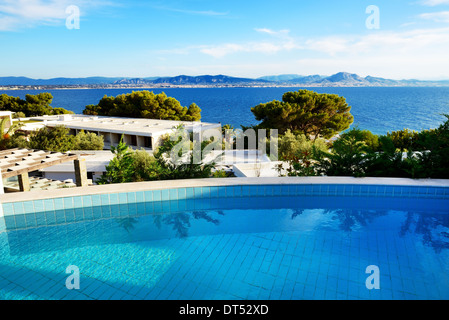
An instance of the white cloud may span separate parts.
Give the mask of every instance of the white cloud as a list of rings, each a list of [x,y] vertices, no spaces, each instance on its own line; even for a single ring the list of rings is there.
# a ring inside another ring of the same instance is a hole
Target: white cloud
[[[212,46],[205,46],[199,51],[205,54],[209,55],[215,58],[221,58],[227,55],[242,52],[258,53],[269,54],[273,54],[287,48],[282,45],[272,43],[268,42],[251,42],[253,43],[241,44],[237,44],[231,43]]]
[[[267,28],[257,28],[254,30],[260,33],[267,34],[274,37],[274,39],[269,41],[265,40],[259,41],[252,41],[244,43],[231,43],[201,46],[200,52],[211,56],[215,58],[222,58],[230,54],[241,53],[251,53],[274,54],[283,51],[289,51],[295,49],[299,49],[300,47],[296,41],[288,35],[290,31],[286,30],[275,31]]]
[[[80,9],[91,8],[101,6],[111,5],[109,1],[97,0],[92,1],[84,0],[4,0],[0,0],[0,31],[9,31],[24,28],[33,27],[39,25],[58,24],[64,21],[68,16],[65,9],[71,5],[75,5],[80,7]]]
[[[424,0],[420,2],[422,3],[420,4],[427,6],[447,5],[449,5],[449,0]]]
[[[431,78],[437,76],[449,78],[449,60],[446,55],[449,50],[449,27],[444,28],[422,29],[368,32],[363,35],[350,34],[304,38],[293,37],[286,31],[282,32],[283,37],[278,37],[280,31],[274,31],[270,29],[261,29],[255,30],[270,37],[266,39],[255,41],[192,46],[182,49],[167,50],[166,53],[190,55],[188,61],[197,72],[206,71],[214,73],[212,67],[208,68],[197,65],[208,62],[218,67],[215,62],[220,61],[220,66],[227,66],[227,73],[236,73],[246,71],[255,75],[262,70],[267,73],[267,65],[273,65],[272,73],[327,74],[342,71],[352,72],[361,74],[397,78],[405,77],[412,78]],[[236,65],[240,65],[252,61],[251,69],[237,69]],[[211,56],[214,60],[199,58],[198,53]]]
[[[212,16],[225,16],[229,14],[229,12],[221,12],[210,10],[191,10],[174,8],[154,6],[153,8],[161,10],[163,10],[181,13],[193,15]]]
[[[274,36],[281,37],[285,37],[289,34],[290,30],[286,29],[278,31],[272,30],[273,29],[263,28],[255,28],[254,30],[260,33],[263,33],[268,34]]]
[[[426,13],[421,14],[418,16],[422,19],[431,20],[437,22],[444,22],[449,23],[449,11],[440,11],[442,12]]]

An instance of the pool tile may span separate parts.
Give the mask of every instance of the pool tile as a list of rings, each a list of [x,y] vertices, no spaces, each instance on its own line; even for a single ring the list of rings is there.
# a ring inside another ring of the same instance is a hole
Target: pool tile
[[[17,203],[13,203],[13,206],[14,214],[24,214],[24,211],[23,202],[15,202]]]
[[[63,210],[64,208],[64,203],[62,198],[55,198],[53,202],[54,206],[54,210]],[[38,210],[35,211],[38,212]]]
[[[14,215],[10,215],[6,216],[5,214],[4,219],[5,223],[5,227],[8,229],[14,229],[16,228],[15,219]]]
[[[74,207],[73,202],[73,198],[71,197],[66,197],[68,198],[63,198],[64,208],[66,210],[75,208]],[[36,207],[36,200],[35,202],[35,209]]]
[[[24,213],[32,213],[36,212],[34,208],[34,202],[32,201],[27,201],[23,202]]]
[[[101,199],[100,195],[92,195],[92,206],[98,207],[101,206]]]
[[[127,193],[119,193],[118,196],[118,203],[121,204],[127,204],[128,202],[128,200]]]
[[[201,190],[202,188],[201,192],[202,194],[202,198],[210,198],[211,196],[211,188],[209,187],[202,187]]]
[[[144,191],[144,196],[145,202],[149,202],[153,201],[153,191]]]
[[[161,201],[162,197],[161,199],[161,190],[154,190],[153,193],[153,201]]]
[[[162,200],[166,200],[164,201],[170,200],[174,200],[174,201],[178,200],[178,189],[171,189],[169,190],[163,190],[166,191],[167,191],[167,195],[168,195],[166,199],[164,199],[164,192],[163,192],[162,196]]]
[[[76,208],[74,209],[75,221],[83,221],[84,219],[84,212],[83,208]]]
[[[47,225],[46,213],[42,212],[41,212],[34,214],[37,227],[38,226],[43,226]],[[28,224],[28,219],[27,221],[27,226]],[[54,215],[54,212],[50,212],[53,213]]]
[[[3,205],[3,210],[4,216],[13,215],[14,215],[14,210],[13,203],[5,203],[1,204]]]
[[[22,213],[22,215],[14,215],[15,220],[15,224],[16,228],[26,228],[26,222],[25,217]]]
[[[145,195],[143,191],[137,191],[139,192],[135,192],[136,197],[135,201],[139,203],[141,203],[145,202]]]
[[[136,193],[134,192],[128,192],[127,195],[127,201],[128,205],[130,203],[135,203],[136,201]]]
[[[66,209],[63,211],[57,211],[55,212],[56,216],[56,219],[58,223],[63,223],[68,222],[66,223],[74,222],[75,220],[75,209]]]
[[[119,200],[118,195],[117,193],[111,193],[113,194],[109,194],[109,204],[111,205],[115,205],[119,204]]]
[[[186,188],[179,188],[178,190],[177,188],[178,194],[178,200],[185,200],[187,197]]]
[[[62,210],[58,210],[54,212],[44,212],[46,225],[53,225],[57,224],[56,216],[56,212],[58,212]],[[38,221],[38,217],[39,213],[36,213],[36,218]],[[39,220],[38,223],[39,225]]]

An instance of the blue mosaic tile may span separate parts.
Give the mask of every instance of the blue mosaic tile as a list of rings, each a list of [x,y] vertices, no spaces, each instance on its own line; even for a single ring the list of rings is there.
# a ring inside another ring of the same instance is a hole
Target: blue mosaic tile
[[[194,188],[186,188],[186,199],[194,199],[195,195]]]
[[[234,188],[231,186],[227,186],[223,188],[225,188],[226,197],[230,197],[228,198],[234,197]]]
[[[27,201],[23,202],[24,213],[32,213],[37,212],[34,207],[34,202],[32,201]]]
[[[46,225],[53,225],[57,224],[56,217],[55,210],[55,212],[45,212],[45,219]],[[38,221],[38,217],[39,213],[36,213],[36,218]],[[39,220],[38,223],[39,225]],[[58,209],[57,211],[59,211]]]
[[[117,206],[119,206],[119,216],[125,216],[129,214],[129,208],[127,203],[121,203]]]
[[[167,190],[168,194],[168,199],[164,199],[164,194],[162,195],[162,199],[165,200],[178,200],[178,189],[169,189],[171,190]]]
[[[161,190],[154,190],[153,193],[153,201],[161,201]]]
[[[92,195],[91,200],[92,198],[92,206],[101,206],[101,199],[100,195]],[[56,206],[56,203],[55,204]]]
[[[131,203],[135,203],[136,201],[136,196],[135,192],[128,192],[127,195],[127,200],[128,204]]]
[[[111,217],[116,217],[120,216],[120,212],[119,205],[117,204],[112,204],[114,205],[110,205],[110,211]]]
[[[280,188],[280,195],[283,196],[287,196],[289,193],[289,186],[287,185],[281,185]]]
[[[9,216],[4,216],[5,227],[8,229],[15,229],[16,227],[14,215],[7,215]]]
[[[143,191],[137,191],[139,192],[135,192],[136,199],[134,200],[137,202],[145,202],[145,195]]]
[[[250,186],[247,186],[245,185],[241,187],[241,196],[244,197],[249,197],[250,195]]]
[[[128,200],[127,193],[119,193],[118,196],[118,203],[121,204],[127,204],[128,202]]]
[[[14,214],[22,214],[24,213],[23,202],[15,202],[17,203],[13,203],[13,206]]]
[[[68,198],[63,198],[64,208],[66,210],[75,208],[74,207],[73,202],[73,198],[71,197],[66,197]],[[35,202],[35,206],[36,208],[36,204]]]
[[[25,216],[23,215],[14,215],[15,220],[15,224],[16,228],[26,228],[26,223]]]
[[[201,190],[202,188],[201,192],[202,194],[202,198],[210,198],[211,196],[211,188],[209,187],[202,187]]]
[[[74,209],[75,221],[83,221],[84,219],[84,212],[83,208],[76,208]]]
[[[178,191],[178,200],[185,200],[187,197],[186,188],[181,188],[177,189]]]
[[[218,186],[218,196],[224,198],[227,196],[226,193],[226,187],[224,187],[220,186],[219,188]]]
[[[92,220],[93,218],[93,210],[92,206],[87,206],[83,208],[84,214],[84,219],[87,220]]]
[[[63,198],[55,198],[53,202],[54,206],[54,210],[63,210],[64,208],[64,203]]]
[[[37,226],[43,226],[47,225],[46,213],[42,212],[40,212],[35,214],[35,219]],[[28,218],[27,220],[27,226],[28,224]],[[53,213],[54,215],[54,212]]]
[[[213,198],[217,198],[219,196],[218,187],[211,187],[210,190],[210,197]]]
[[[14,211],[13,204],[11,203],[5,203],[1,204],[3,205],[3,210],[4,216],[11,215],[15,214],[14,213]]]
[[[109,204],[111,205],[115,205],[119,204],[119,200],[118,195],[117,193],[111,193],[113,194],[109,194]]]
[[[144,196],[145,202],[149,202],[153,201],[153,191],[144,191]]]
[[[80,196],[75,197],[71,198],[73,199],[73,208],[76,209],[83,208],[83,198]],[[67,209],[68,208],[65,204],[65,208]]]
[[[136,202],[131,202],[133,203],[128,203],[128,214],[133,215],[137,214],[137,206]]]
[[[138,202],[136,205],[136,214],[145,214],[146,212],[145,207],[145,203],[143,202]]]
[[[75,210],[83,210],[78,208],[76,209],[64,209],[65,217],[66,222],[72,222],[77,221],[75,215]]]

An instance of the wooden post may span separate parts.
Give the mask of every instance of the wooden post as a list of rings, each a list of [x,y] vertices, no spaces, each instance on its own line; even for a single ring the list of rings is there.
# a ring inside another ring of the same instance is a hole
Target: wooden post
[[[85,161],[85,159],[74,160],[75,175],[77,188],[78,187],[84,187],[88,186],[87,175],[87,171]]]
[[[1,168],[0,171],[0,194],[3,194],[4,192],[3,178],[1,172]],[[2,207],[0,203],[0,216],[1,216],[1,212],[2,208],[1,207]]]
[[[31,191],[30,190],[30,184],[28,172],[21,173],[23,174],[18,175],[18,179],[20,191],[25,192]]]

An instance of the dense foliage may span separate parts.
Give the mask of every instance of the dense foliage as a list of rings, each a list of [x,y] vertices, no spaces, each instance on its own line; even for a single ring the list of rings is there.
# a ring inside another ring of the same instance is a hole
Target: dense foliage
[[[193,102],[188,108],[181,106],[180,102],[171,97],[167,97],[165,93],[155,94],[152,92],[144,90],[145,91],[138,91],[127,94],[122,94],[115,97],[105,95],[97,105],[88,105],[83,112],[84,114],[91,115],[112,116],[138,118],[144,118],[170,120],[193,121],[197,121],[201,119],[201,109]]]
[[[69,135],[69,129],[63,126],[57,126],[55,127],[45,127],[31,133],[27,141],[26,137],[19,131],[15,131],[13,135],[4,134],[0,140],[0,150],[12,148],[25,148],[36,149],[60,152],[66,152],[70,150],[103,150],[104,145],[103,136],[98,136],[94,133],[86,133],[82,130],[77,136]],[[21,125],[18,125],[10,128],[18,129]]]
[[[69,134],[69,129],[62,126],[57,126],[55,127],[45,127],[31,133],[29,140],[29,148],[60,152],[66,152],[70,150],[74,146],[75,136]]]
[[[365,176],[378,177],[440,178],[449,179],[449,115],[444,116],[448,119],[436,129],[417,132],[406,130],[398,131],[381,136],[376,136],[368,131],[355,128],[343,134],[333,144],[332,148],[328,151],[319,150],[315,149],[299,160],[290,158],[287,164],[287,175],[293,176],[306,175],[351,176],[361,177]]]
[[[303,134],[310,138],[315,139],[322,137],[327,139],[332,137],[336,134],[349,128],[353,121],[353,117],[350,113],[351,108],[346,102],[345,98],[334,94],[321,94],[307,90],[300,90],[295,92],[288,92],[284,94],[281,101],[274,100],[270,102],[260,104],[251,109],[257,120],[262,121],[258,126],[259,128],[274,129],[278,129],[280,134],[282,134],[289,130],[295,134]]]
[[[104,146],[104,140],[103,136],[95,134],[96,133],[91,132],[85,133],[83,129],[75,136],[74,145],[71,150],[103,150]]]
[[[215,165],[213,162],[205,163],[202,160],[199,164],[194,161],[194,153],[188,151],[186,161],[177,163],[172,160],[171,153],[176,145],[181,144],[182,136],[177,139],[172,139],[167,134],[161,146],[151,155],[144,150],[132,150],[124,143],[122,138],[117,147],[110,147],[115,156],[106,167],[106,172],[96,183],[103,184],[131,182],[161,180],[207,178],[213,176],[212,171]],[[201,151],[209,144],[214,142],[204,140],[201,144]],[[193,150],[193,146],[188,141],[187,150]],[[222,176],[220,172],[215,176]]]
[[[28,117],[32,116],[53,115],[72,113],[72,112],[62,108],[53,108],[51,105],[53,97],[50,93],[45,92],[35,95],[27,94],[24,100],[18,97],[13,97],[6,94],[0,94],[0,111],[5,111],[20,112],[20,116],[24,116]]]

